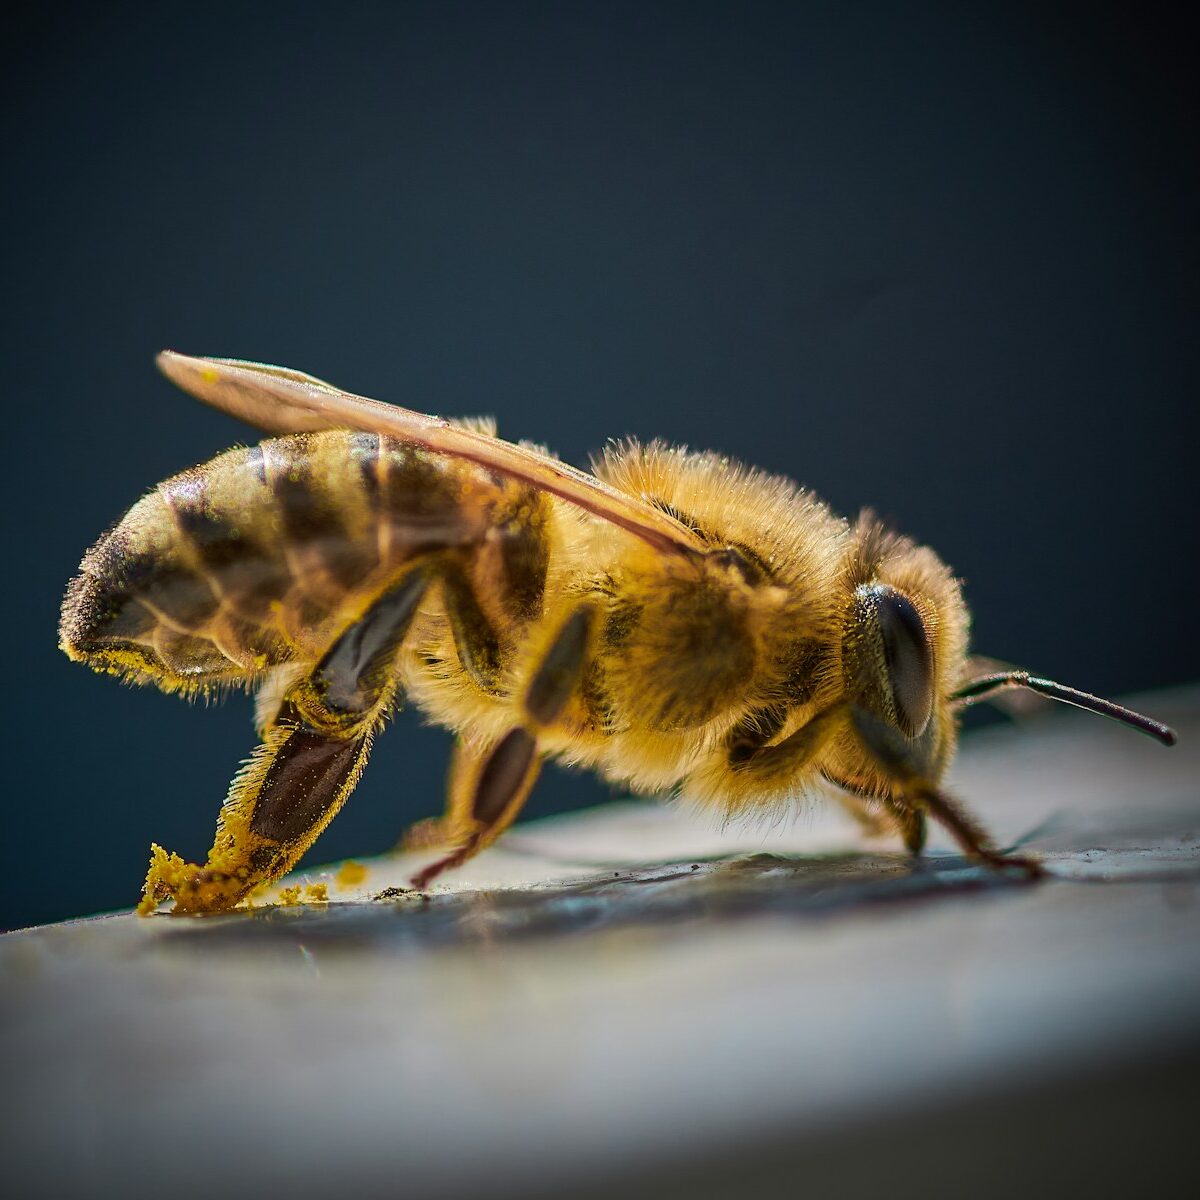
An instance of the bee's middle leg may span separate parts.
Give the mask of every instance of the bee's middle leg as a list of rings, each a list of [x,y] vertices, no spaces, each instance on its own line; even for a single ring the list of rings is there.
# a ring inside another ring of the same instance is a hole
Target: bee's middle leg
[[[149,913],[164,899],[174,899],[176,912],[219,911],[233,907],[253,889],[277,879],[291,869],[341,807],[356,784],[369,753],[372,737],[395,699],[394,661],[429,581],[428,569],[417,566],[336,639],[313,670],[291,687],[263,735],[265,739],[233,781],[219,818],[217,833],[206,863],[199,867],[155,846],[139,912]]]
[[[583,602],[568,615],[537,662],[522,692],[520,710],[524,720],[488,747],[459,741],[450,775],[449,802],[445,825],[459,843],[453,850],[418,873],[412,880],[412,887],[423,888],[444,871],[462,864],[494,841],[513,823],[528,797],[540,771],[538,732],[552,724],[560,716],[584,675],[598,614],[595,605]]]

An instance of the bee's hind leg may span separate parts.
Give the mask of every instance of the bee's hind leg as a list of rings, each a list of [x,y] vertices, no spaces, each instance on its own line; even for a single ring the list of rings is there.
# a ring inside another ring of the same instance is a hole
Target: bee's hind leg
[[[204,866],[190,864],[155,845],[139,911],[145,916],[164,900],[173,899],[177,913],[213,912],[232,908],[257,887],[267,884],[289,871],[342,806],[356,784],[369,753],[373,735],[395,699],[394,660],[429,580],[427,571],[418,566],[373,604],[364,616],[340,634],[311,673],[292,685],[253,755],[233,781],[219,818],[215,840]]]
[[[213,845],[203,866],[189,863],[155,845],[138,912],[146,915],[165,900],[173,900],[175,913],[217,912],[233,908],[254,889],[268,884],[289,870],[334,816],[356,784],[370,750],[372,729],[347,736],[316,728],[302,718],[290,704],[233,781],[222,809]]]
[[[557,720],[583,678],[598,610],[586,602],[574,609],[560,625],[548,646],[538,658],[523,691],[521,709],[525,723],[510,730],[490,746],[459,741],[451,768],[448,805],[444,826],[459,842],[449,853],[420,871],[411,881],[413,887],[423,889],[444,871],[457,867],[494,842],[513,823],[527,799],[541,770],[537,733]]]

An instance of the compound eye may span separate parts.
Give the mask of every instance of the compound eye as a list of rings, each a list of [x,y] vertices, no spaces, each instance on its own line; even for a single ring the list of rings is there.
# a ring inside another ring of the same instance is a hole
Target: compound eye
[[[875,587],[876,613],[883,642],[891,690],[900,729],[908,737],[915,738],[925,730],[932,713],[934,677],[932,653],[921,616],[911,602],[903,594],[888,586]]]

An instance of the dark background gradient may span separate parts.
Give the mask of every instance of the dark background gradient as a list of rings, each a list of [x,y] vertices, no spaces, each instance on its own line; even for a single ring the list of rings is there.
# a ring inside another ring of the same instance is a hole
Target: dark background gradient
[[[359,5],[132,11],[58,6],[8,27],[3,38],[5,499],[5,814],[0,866],[0,925],[17,925],[132,903],[152,839],[194,857],[205,852],[229,774],[253,744],[248,700],[197,708],[74,667],[54,648],[58,600],[85,547],[152,483],[251,435],[171,389],[151,367],[160,346],[299,366],[353,390],[444,414],[494,413],[507,436],[540,438],[577,463],[612,435],[656,436],[727,452],[802,479],[844,512],[868,503],[940,552],[966,579],[980,649],[1105,694],[1193,680],[1200,672],[1194,620],[1197,213],[1194,40],[1163,8],[1023,5]],[[320,859],[381,851],[411,819],[439,811],[447,737],[405,712],[382,740],[359,792],[316,848]],[[550,773],[530,807],[543,814],[605,795],[592,779]]]

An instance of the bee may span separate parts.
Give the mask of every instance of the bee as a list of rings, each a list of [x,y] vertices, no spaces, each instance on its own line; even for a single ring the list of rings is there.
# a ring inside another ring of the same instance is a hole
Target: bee
[[[204,865],[154,847],[139,913],[171,900],[176,914],[227,910],[290,870],[352,793],[385,718],[406,698],[456,735],[445,815],[422,838],[444,852],[411,880],[418,890],[495,842],[518,816],[547,757],[590,768],[640,794],[673,790],[728,817],[776,813],[813,790],[831,790],[861,816],[885,821],[914,855],[922,852],[928,817],[940,823],[973,860],[1036,875],[1037,859],[1004,852],[941,783],[957,749],[961,708],[1015,687],[1094,711],[1172,745],[1171,729],[1121,706],[1018,669],[982,670],[968,654],[968,614],[957,579],[932,551],[886,528],[867,512],[851,523],[794,483],[709,453],[634,441],[610,445],[585,474],[531,444],[502,441],[489,421],[440,419],[348,393],[290,368],[162,352],[157,364],[177,386],[272,436],[172,477],[144,497],[87,553],[62,605],[60,648],[96,670],[192,697],[239,685],[255,691],[259,745],[231,782]]]

